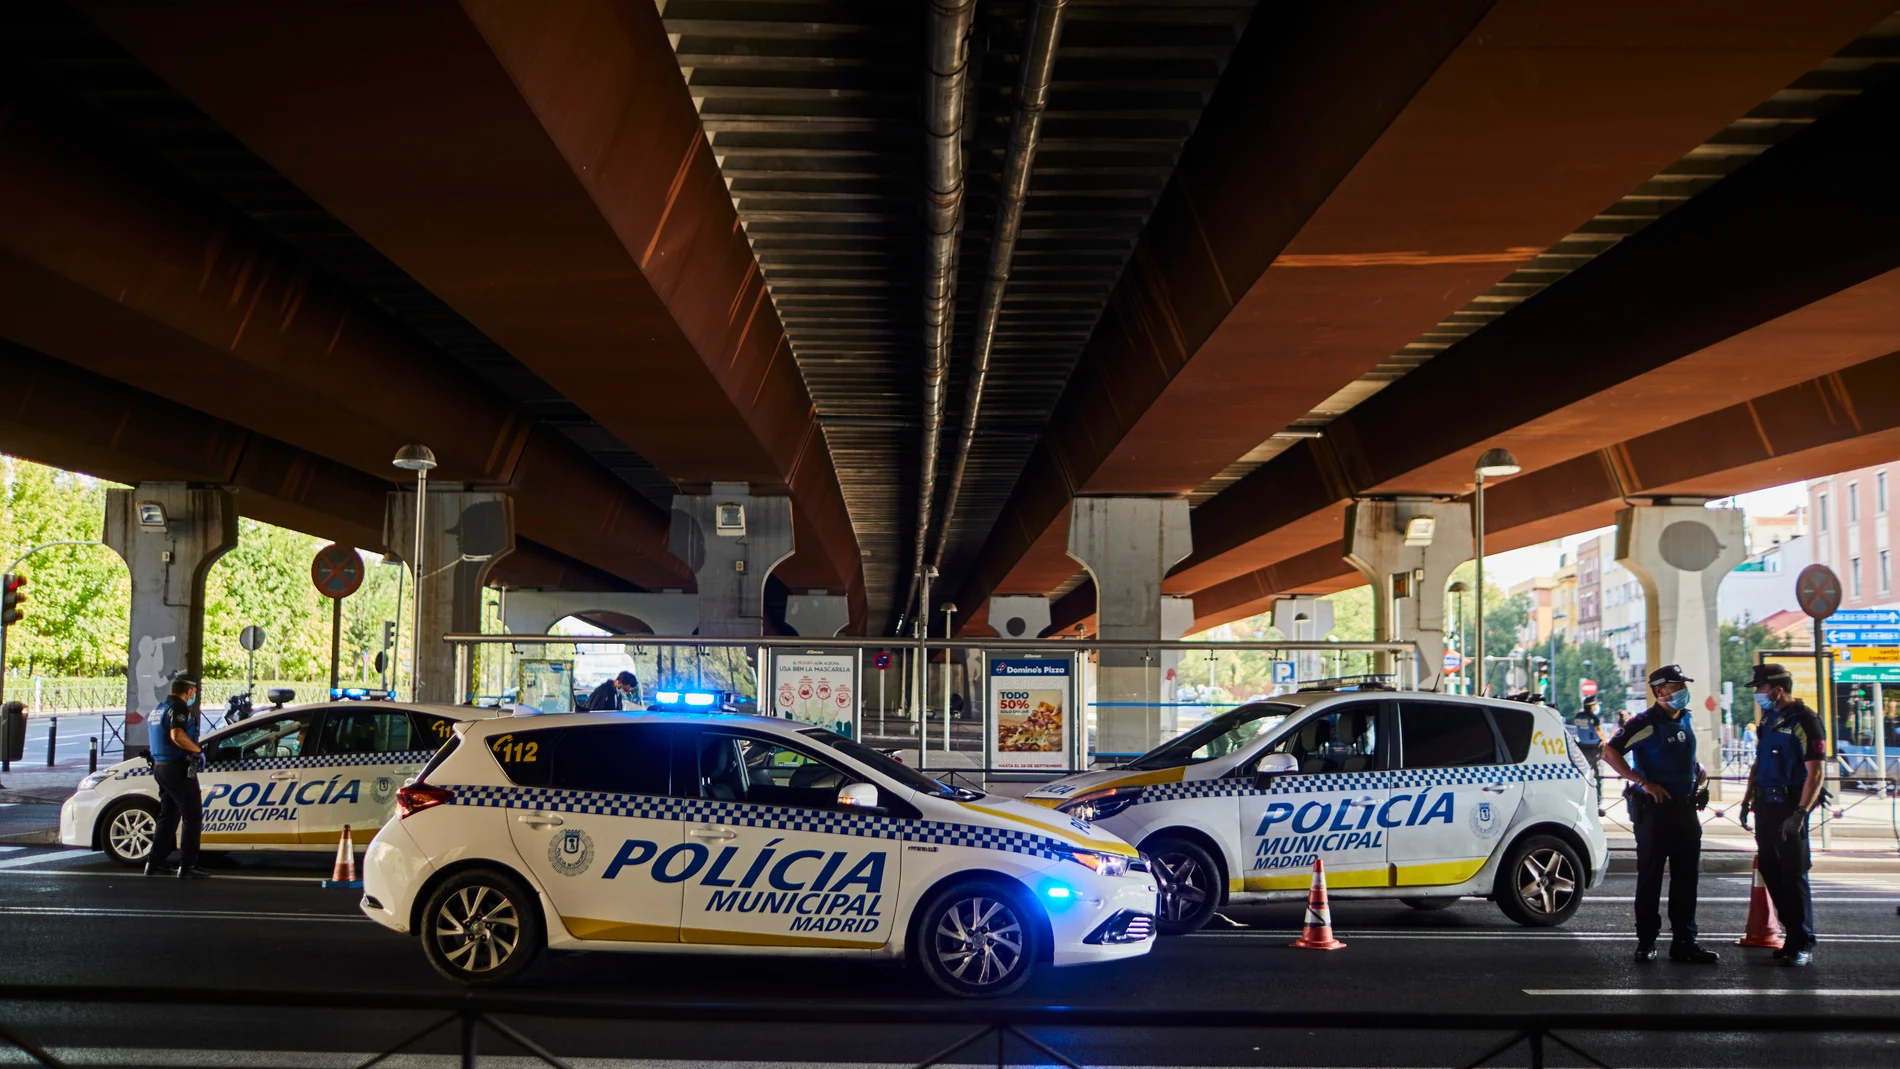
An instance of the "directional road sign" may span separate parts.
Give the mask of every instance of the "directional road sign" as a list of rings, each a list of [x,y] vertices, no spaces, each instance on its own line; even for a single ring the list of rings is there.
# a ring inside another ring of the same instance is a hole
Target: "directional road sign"
[[[1292,685],[1296,683],[1296,671],[1294,662],[1288,661],[1273,661],[1272,666],[1272,684],[1277,685]]]
[[[342,599],[355,592],[364,580],[364,567],[362,559],[353,548],[334,543],[320,549],[313,560],[311,570],[313,581],[320,593],[333,599]]]
[[[1875,610],[1853,610],[1837,611],[1828,617],[1829,626],[1900,628],[1900,610],[1877,609]]]
[[[1838,647],[1833,650],[1837,662],[1867,664],[1900,662],[1900,646],[1881,646]]]
[[[1460,671],[1464,662],[1462,655],[1458,651],[1450,650],[1445,653],[1443,660],[1443,670],[1448,673],[1454,673]]]
[[[1796,595],[1798,604],[1804,613],[1815,619],[1823,619],[1832,616],[1839,607],[1842,597],[1842,590],[1838,577],[1826,565],[1812,564],[1802,570],[1797,577]]]
[[[1834,646],[1900,645],[1900,628],[1835,627],[1830,625],[1833,618],[1829,618],[1829,625],[1823,626],[1824,644]]]

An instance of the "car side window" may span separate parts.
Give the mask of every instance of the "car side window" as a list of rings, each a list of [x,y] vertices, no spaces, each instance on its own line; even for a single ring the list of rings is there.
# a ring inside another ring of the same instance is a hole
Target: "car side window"
[[[1500,709],[1488,709],[1503,741],[1507,761],[1511,763],[1522,763],[1527,760],[1535,731],[1535,716],[1530,710]]]
[[[216,762],[298,757],[310,752],[311,727],[317,716],[317,710],[304,710],[249,722],[241,729],[221,736],[212,742],[209,760]]]
[[[815,755],[790,746],[760,738],[707,731],[699,734],[697,767],[701,798],[809,808],[837,808],[838,789],[861,778]]]
[[[1378,702],[1361,702],[1341,707],[1337,711],[1314,716],[1302,722],[1290,733],[1269,746],[1263,753],[1283,753],[1295,757],[1301,774],[1372,771],[1384,770],[1378,735]]]
[[[360,708],[332,709],[325,719],[322,731],[319,753],[325,755],[366,755],[401,752],[418,748],[412,741],[412,726],[408,714],[400,710],[376,710]]]
[[[1402,764],[1406,768],[1436,768],[1499,764],[1498,743],[1486,710],[1480,706],[1449,702],[1405,701],[1400,703]]]
[[[511,781],[518,785],[625,795],[664,796],[670,793],[671,732],[659,725],[605,724],[500,733],[487,739],[489,749]]]
[[[413,740],[415,749],[436,749],[451,740],[454,736],[455,720],[440,715],[411,711],[410,716],[414,724]]]

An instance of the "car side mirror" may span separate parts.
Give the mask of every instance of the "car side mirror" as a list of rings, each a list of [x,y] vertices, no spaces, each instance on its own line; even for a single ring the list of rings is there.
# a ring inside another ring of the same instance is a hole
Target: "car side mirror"
[[[1298,772],[1298,762],[1292,755],[1281,753],[1265,755],[1256,770],[1253,787],[1257,790],[1266,790],[1272,777]]]
[[[886,811],[880,806],[878,790],[874,784],[861,782],[848,784],[838,790],[837,803],[839,807],[856,811],[881,814]]]

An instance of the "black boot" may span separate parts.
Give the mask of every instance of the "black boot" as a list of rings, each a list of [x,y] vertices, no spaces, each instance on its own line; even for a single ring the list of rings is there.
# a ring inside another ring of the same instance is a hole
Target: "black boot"
[[[1697,942],[1673,943],[1670,953],[1671,961],[1700,964],[1714,964],[1719,962],[1719,955],[1702,947]]]
[[[202,867],[193,865],[180,868],[176,874],[179,879],[202,879],[210,877],[210,873]]]
[[[1639,942],[1634,955],[1634,961],[1639,964],[1654,962],[1657,958],[1657,951],[1653,942]]]
[[[147,876],[173,876],[175,871],[160,861],[155,859],[147,861],[143,869],[143,874]]]

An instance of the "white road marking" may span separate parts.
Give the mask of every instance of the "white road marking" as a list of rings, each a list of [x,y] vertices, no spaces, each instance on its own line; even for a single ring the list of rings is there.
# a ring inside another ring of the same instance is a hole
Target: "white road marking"
[[[115,866],[109,869],[88,870],[32,869],[8,869],[0,861],[0,876],[18,875],[23,876],[70,876],[144,879],[139,869],[122,868]],[[244,874],[213,869],[211,879],[219,881],[246,881],[287,882],[311,885],[317,884],[329,877],[314,873],[308,876],[277,876]]]
[[[16,852],[26,848],[20,845],[0,845],[0,853],[7,853]]]
[[[1813,901],[1817,903],[1865,903],[1888,904],[1900,899],[1900,891],[1894,895],[1885,897],[1830,896],[1814,896]],[[1583,905],[1594,903],[1630,903],[1634,901],[1634,896],[1616,896],[1592,895],[1585,898]],[[1747,897],[1723,897],[1697,896],[1697,904],[1722,903],[1746,903],[1751,900]]]
[[[1422,931],[1410,932],[1355,930],[1335,926],[1335,933],[1339,939],[1473,941],[1553,941],[1576,942],[1599,941],[1630,941],[1635,937],[1631,931],[1602,932],[1592,931],[1575,932],[1569,931],[1550,932],[1502,930],[1454,931]],[[1291,939],[1300,934],[1296,929],[1193,933],[1185,938],[1198,939]],[[1869,934],[1837,934],[1829,932],[1822,934],[1822,944],[1900,944],[1900,934],[1877,933]],[[1741,932],[1702,932],[1700,937],[1714,941],[1739,939]]]
[[[74,849],[33,855],[0,861],[0,869],[9,869],[38,864],[72,860],[83,857],[94,856],[95,852],[90,850]]]
[[[1900,989],[1797,988],[1725,989],[1641,988],[1584,988],[1580,989],[1523,989],[1525,994],[1535,996],[1601,996],[1624,997],[1669,996],[1719,997],[1774,997],[1796,995],[1837,998],[1852,997],[1900,998]]]
[[[302,921],[335,922],[366,922],[370,919],[364,915],[209,910],[120,908],[113,907],[0,906],[0,916],[67,917],[94,918],[98,917],[135,918],[149,917],[179,919]]]

